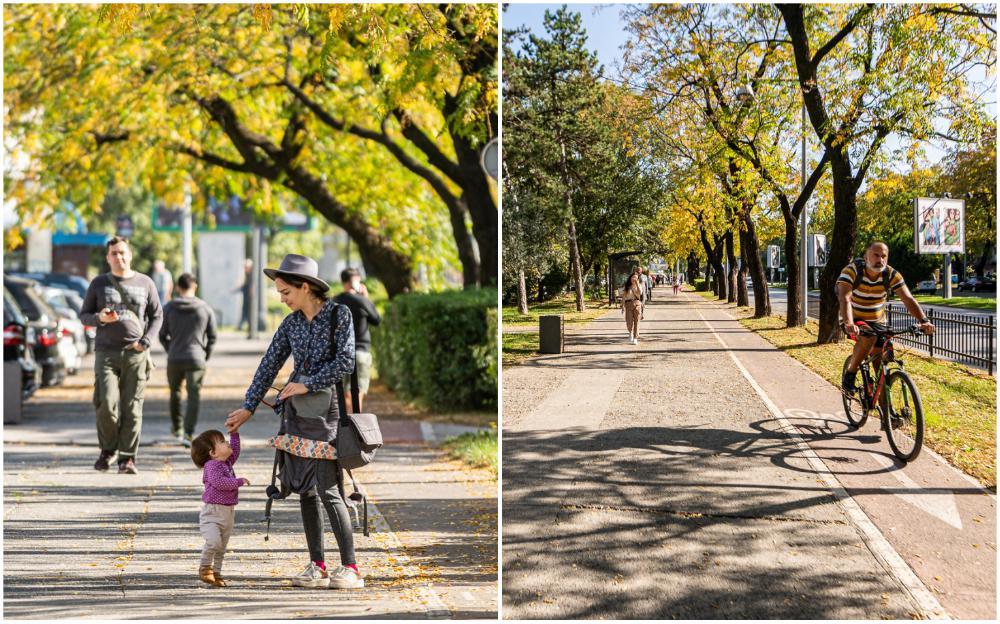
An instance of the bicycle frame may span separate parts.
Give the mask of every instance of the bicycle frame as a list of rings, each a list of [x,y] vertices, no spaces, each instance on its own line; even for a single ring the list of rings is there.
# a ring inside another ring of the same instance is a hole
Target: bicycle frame
[[[889,363],[882,359],[887,350],[892,350],[892,337],[887,337],[879,352],[880,364],[878,374],[878,380],[873,389],[872,376],[873,378],[872,367],[873,356],[871,353],[863,360],[859,369],[861,373],[863,383],[864,391],[862,395],[862,406],[867,411],[872,409],[879,404],[879,401],[885,388],[885,381],[889,371]]]

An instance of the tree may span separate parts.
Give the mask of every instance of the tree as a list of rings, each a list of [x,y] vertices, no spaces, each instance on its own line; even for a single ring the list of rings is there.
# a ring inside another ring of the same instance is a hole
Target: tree
[[[832,294],[832,285],[853,254],[857,232],[857,195],[871,167],[883,157],[882,150],[888,137],[895,135],[914,144],[931,137],[962,141],[978,141],[983,130],[992,126],[968,74],[976,65],[995,66],[995,29],[988,23],[996,20],[993,11],[969,6],[939,4],[806,6],[799,4],[778,4],[795,60],[796,73],[811,127],[821,143],[831,166],[835,216],[828,262],[819,280],[821,293],[819,343],[839,341],[838,306]],[[951,126],[943,131],[934,125],[937,119],[949,120]]]
[[[432,267],[440,263],[438,231],[450,223],[462,261],[469,262],[467,226],[446,198],[446,188],[471,213],[474,231],[485,232],[480,248],[485,270],[490,253],[495,274],[496,209],[489,227],[488,206],[474,186],[489,190],[472,147],[482,144],[495,125],[495,78],[481,61],[495,50],[496,8],[481,4],[432,9],[419,5],[364,6],[258,5],[145,6],[109,5],[103,7],[25,5],[5,7],[5,101],[9,142],[30,159],[24,171],[6,170],[8,186],[22,213],[48,211],[66,198],[97,212],[106,188],[139,183],[175,203],[190,179],[197,208],[211,196],[236,193],[248,199],[260,215],[276,210],[275,194],[300,197],[331,222],[344,229],[356,243],[364,261],[394,295],[412,288],[416,262]],[[427,172],[434,172],[441,184],[430,183]]]
[[[772,5],[649,5],[629,8],[632,40],[629,45],[628,63],[650,97],[657,101],[664,115],[678,119],[685,115],[695,115],[712,129],[729,152],[755,171],[760,178],[743,186],[743,193],[761,184],[778,201],[785,227],[785,253],[789,277],[787,326],[799,325],[800,298],[796,226],[826,167],[825,158],[813,163],[807,180],[798,181],[795,153],[798,142],[790,130],[799,110],[794,95],[783,83],[791,59],[775,39],[781,25],[780,16]],[[748,247],[755,297],[755,317],[771,314],[764,266],[758,261],[759,245],[751,214],[756,203],[748,196],[737,208],[740,240]],[[743,166],[734,162],[730,170],[719,175],[745,177]],[[732,267],[734,255],[728,243],[726,250]],[[730,272],[729,283],[735,284],[735,272]]]
[[[547,37],[511,32],[510,39],[518,38],[522,48],[505,57],[505,100],[508,105],[508,166],[512,175],[532,180],[536,187],[549,191],[536,194],[550,196],[555,193],[561,196],[561,218],[565,226],[578,311],[584,310],[583,276],[573,198],[579,175],[577,165],[596,128],[587,112],[598,109],[601,92],[595,88],[601,71],[595,55],[586,49],[586,35],[579,16],[563,7],[554,12],[546,11],[543,22]],[[521,173],[530,167],[534,169],[531,178]],[[517,153],[525,155],[519,162]]]
[[[986,264],[996,249],[997,204],[996,191],[997,169],[996,143],[992,138],[994,130],[991,139],[965,149],[955,149],[946,160],[947,165],[938,182],[939,192],[950,192],[953,197],[964,197],[971,194],[966,201],[966,248],[968,252],[977,253],[978,257],[974,265],[976,274],[983,278]]]

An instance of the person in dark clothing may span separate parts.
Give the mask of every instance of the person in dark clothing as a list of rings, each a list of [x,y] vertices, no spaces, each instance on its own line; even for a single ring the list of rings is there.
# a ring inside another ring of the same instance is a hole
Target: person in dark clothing
[[[355,360],[358,379],[359,407],[363,408],[364,397],[369,391],[372,364],[371,345],[371,337],[369,325],[376,326],[380,324],[381,318],[372,301],[361,293],[360,273],[356,269],[348,268],[341,272],[343,292],[335,297],[334,301],[349,308],[351,312],[354,326],[356,356]],[[349,375],[344,382],[345,393],[347,401],[351,401],[350,391],[351,385]]]
[[[97,327],[95,346],[95,385],[93,402],[96,408],[98,441],[102,451],[93,467],[100,471],[108,471],[110,459],[118,454],[119,474],[137,474],[135,462],[141,431],[144,390],[154,367],[148,353],[151,337],[156,335],[162,320],[162,311],[154,283],[150,278],[131,269],[132,252],[128,238],[114,237],[107,242],[107,259],[112,271],[96,277],[90,284],[81,307],[80,320],[85,325]]]
[[[208,304],[195,296],[197,282],[191,274],[183,273],[177,281],[178,294],[164,307],[164,320],[159,333],[159,340],[167,352],[167,377],[170,390],[169,404],[173,435],[186,447],[190,447],[198,417],[200,398],[200,391],[206,370],[206,366],[216,339],[214,312]],[[182,381],[186,383],[188,401],[182,425],[180,406]]]

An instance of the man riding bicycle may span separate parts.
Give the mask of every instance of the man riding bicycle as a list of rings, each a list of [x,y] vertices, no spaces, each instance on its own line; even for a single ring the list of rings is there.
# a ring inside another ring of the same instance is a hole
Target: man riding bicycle
[[[856,338],[852,357],[842,380],[843,391],[855,392],[858,369],[866,357],[874,351],[875,369],[881,365],[880,359],[884,338],[859,334],[858,323],[864,323],[877,332],[887,329],[883,322],[889,292],[896,294],[912,316],[918,319],[918,327],[924,334],[934,334],[935,327],[925,316],[921,307],[908,290],[902,275],[888,265],[888,246],[881,242],[873,242],[866,250],[862,263],[854,261],[843,269],[837,281],[837,291],[843,330]]]

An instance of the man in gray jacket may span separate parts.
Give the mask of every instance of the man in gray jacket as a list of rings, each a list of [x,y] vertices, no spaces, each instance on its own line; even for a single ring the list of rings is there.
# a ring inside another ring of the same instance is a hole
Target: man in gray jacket
[[[149,277],[131,270],[132,252],[128,239],[114,236],[107,243],[107,261],[111,268],[110,273],[99,275],[90,283],[81,308],[80,319],[84,325],[96,326],[94,404],[96,409],[98,441],[102,451],[94,466],[96,470],[107,471],[112,457],[118,454],[119,474],[137,474],[135,462],[141,430],[144,389],[154,367],[148,353],[151,337],[156,335],[162,320],[162,311],[153,281]]]
[[[164,321],[159,333],[159,340],[167,351],[167,376],[170,392],[169,404],[173,435],[186,447],[190,447],[198,417],[200,398],[200,390],[206,370],[206,366],[216,339],[214,312],[206,302],[196,297],[197,282],[191,274],[185,272],[177,280],[177,295],[164,306]],[[182,426],[180,406],[182,382],[186,382],[188,400]]]

